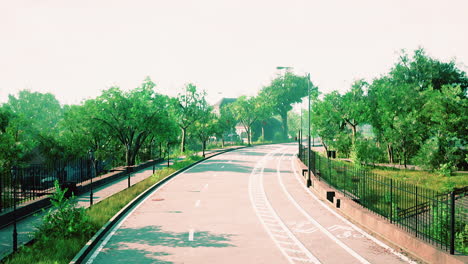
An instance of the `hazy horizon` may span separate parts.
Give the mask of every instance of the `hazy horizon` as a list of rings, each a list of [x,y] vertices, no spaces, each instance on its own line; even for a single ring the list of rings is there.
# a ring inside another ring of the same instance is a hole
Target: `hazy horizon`
[[[174,96],[188,83],[194,83],[198,88],[207,92],[209,102],[214,103],[222,97],[237,97],[241,95],[254,95],[280,72],[276,66],[292,66],[296,75],[310,72],[312,81],[324,94],[333,90],[346,91],[354,80],[362,78],[370,80],[388,72],[397,60],[401,49],[406,49],[409,55],[419,47],[424,48],[428,55],[442,61],[449,61],[455,58],[460,69],[466,72],[468,60],[468,34],[464,33],[468,24],[468,2],[459,0],[441,1],[372,1],[368,0],[348,1],[309,1],[303,0],[281,1],[226,1],[210,0],[188,1],[95,1],[22,0],[12,2],[0,1],[0,31],[2,38],[0,42],[0,102],[6,102],[7,96],[24,89],[53,93],[62,104],[76,104],[85,99],[95,97],[114,84],[126,90],[138,87],[147,75],[156,83],[158,92]]]

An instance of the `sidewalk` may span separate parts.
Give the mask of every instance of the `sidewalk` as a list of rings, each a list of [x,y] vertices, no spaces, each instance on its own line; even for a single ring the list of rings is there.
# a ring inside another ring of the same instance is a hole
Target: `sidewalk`
[[[35,226],[39,225],[44,214],[45,213],[41,212],[36,214],[26,217],[17,222],[18,242],[18,248],[32,240],[36,229]],[[93,189],[93,200],[94,204],[106,198],[127,188],[128,186],[128,177],[123,176],[118,179]],[[12,253],[13,237],[13,223],[0,229],[0,260]],[[130,183],[133,185],[151,176],[153,168],[152,166],[136,171],[130,174]],[[89,192],[85,192],[77,196],[78,205],[87,208],[90,202]],[[205,151],[205,156],[208,157],[220,151],[238,147],[236,146],[220,149],[216,149]],[[155,165],[156,170],[167,167],[167,159]],[[173,160],[170,160],[170,164],[173,165]],[[176,159],[178,160],[182,158],[181,157]]]

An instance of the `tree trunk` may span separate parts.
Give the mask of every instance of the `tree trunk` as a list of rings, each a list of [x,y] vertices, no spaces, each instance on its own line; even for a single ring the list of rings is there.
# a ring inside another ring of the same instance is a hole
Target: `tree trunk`
[[[161,159],[162,155],[162,142],[160,142],[159,145],[159,156]]]
[[[130,164],[131,162],[131,150],[130,146],[126,145],[126,165],[128,166],[132,165]]]
[[[170,149],[169,147],[170,145],[168,140],[167,145],[167,151],[166,149],[167,155],[167,167],[171,166],[169,165],[170,161]]]
[[[180,149],[182,153],[185,152],[186,136],[186,132],[187,128],[181,128],[182,132],[181,147],[181,149]]]
[[[249,127],[246,132],[247,132],[248,142],[248,146],[251,146],[251,138],[250,127]]]
[[[264,125],[262,125],[261,129],[262,127],[262,144],[265,140],[264,133]]]
[[[393,150],[390,144],[387,144],[387,151],[389,163],[392,164],[394,163],[393,154]]]
[[[202,140],[202,152],[204,158],[205,156],[206,142],[206,140]]]
[[[221,140],[222,144],[222,148],[224,148],[224,143],[225,145],[224,138],[223,136]]]
[[[287,139],[288,137],[288,129],[287,120],[288,120],[287,116],[287,112],[283,112],[285,113],[281,113],[280,115],[283,125],[282,123],[283,127],[283,139]]]
[[[352,143],[354,146],[355,142],[356,134],[357,126],[352,124],[351,123],[352,135]]]
[[[323,147],[324,147],[326,152],[328,151],[328,147],[325,143],[321,137],[320,138],[321,142]]]

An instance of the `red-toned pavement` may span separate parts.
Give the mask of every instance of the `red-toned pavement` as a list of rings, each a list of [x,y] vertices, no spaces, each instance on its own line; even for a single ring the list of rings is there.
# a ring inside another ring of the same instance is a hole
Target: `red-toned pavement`
[[[411,261],[345,220],[325,205],[303,186],[302,180],[295,170],[294,155],[297,146],[290,144],[282,144],[253,147],[226,153],[208,160],[177,176],[153,193],[135,209],[129,213],[103,241],[96,251],[91,254],[88,263],[402,263]]]

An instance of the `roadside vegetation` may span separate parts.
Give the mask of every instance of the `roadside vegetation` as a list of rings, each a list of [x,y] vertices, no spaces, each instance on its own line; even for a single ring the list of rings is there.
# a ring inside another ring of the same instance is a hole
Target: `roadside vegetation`
[[[153,185],[176,171],[181,169],[203,158],[199,156],[190,156],[185,159],[175,163],[171,166],[156,171],[154,175],[128,188],[99,202],[87,209],[76,207],[76,201],[73,199],[65,199],[65,190],[60,189],[56,182],[56,191],[52,196],[52,206],[44,217],[42,223],[35,234],[35,239],[32,244],[21,247],[19,251],[2,260],[2,263],[9,264],[28,264],[35,263],[42,264],[69,263],[74,257],[96,232],[102,227],[118,212],[132,200]]]
[[[439,173],[423,170],[394,169],[390,168],[382,167],[378,167],[376,168],[369,168],[371,172],[389,178],[397,179],[408,183],[413,184],[430,189],[442,192],[446,192],[450,191],[455,188],[462,188],[468,185],[468,172],[456,172],[452,173],[452,175],[448,177]]]
[[[378,163],[399,164],[406,168],[410,163],[430,172],[423,176],[424,172],[412,172],[398,173],[394,177],[438,188],[453,187],[467,184],[462,175],[457,177],[456,171],[468,170],[468,135],[467,131],[468,117],[468,78],[465,72],[458,68],[455,61],[443,62],[427,55],[423,49],[417,49],[411,57],[403,51],[398,60],[388,73],[369,81],[362,79],[356,80],[349,90],[343,94],[336,91],[313,98],[311,118],[313,134],[321,138],[321,142],[326,150],[336,150],[338,157],[351,159],[356,165],[372,165]],[[393,171],[384,169],[374,171],[383,175],[394,175]],[[436,175],[455,178],[447,179]],[[309,117],[305,115],[305,121]]]

